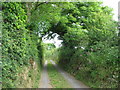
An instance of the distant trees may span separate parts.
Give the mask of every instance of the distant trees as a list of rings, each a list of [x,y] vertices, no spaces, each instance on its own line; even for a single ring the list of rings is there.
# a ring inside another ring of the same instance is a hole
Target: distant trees
[[[15,87],[15,84],[11,84],[17,77],[15,73],[13,76],[13,72],[17,72],[17,68],[22,65],[26,65],[29,61],[30,56],[36,60],[42,59],[43,51],[48,57],[49,60],[50,55],[53,54],[54,60],[57,54],[57,60],[59,56],[59,64],[63,66],[63,68],[74,75],[77,79],[85,81],[87,80],[86,84],[92,87],[117,87],[118,80],[118,44],[117,23],[112,18],[111,8],[106,7],[102,6],[100,2],[47,2],[49,3],[43,2],[38,2],[36,3],[32,2],[27,3],[21,2],[23,3],[19,3],[13,2],[15,3],[3,3],[3,37],[2,42],[3,56],[7,56],[3,58],[3,79],[4,87]],[[54,33],[56,33],[59,35],[59,39],[63,40],[62,47],[57,50],[53,44],[41,44],[43,36],[48,35],[48,38],[53,38],[55,37]],[[42,46],[47,47],[45,52],[42,50]],[[55,53],[50,54],[51,51]],[[10,72],[10,74],[7,73]],[[94,86],[93,84],[94,81]]]

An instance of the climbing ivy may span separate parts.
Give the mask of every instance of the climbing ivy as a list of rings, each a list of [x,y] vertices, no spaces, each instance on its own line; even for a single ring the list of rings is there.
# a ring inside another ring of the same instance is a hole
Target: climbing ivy
[[[18,79],[19,76],[18,76],[20,72],[20,68],[23,68],[25,65],[30,66],[30,64],[29,62],[31,58],[38,63],[40,63],[40,61],[38,61],[42,59],[42,51],[41,44],[40,46],[41,41],[40,37],[37,36],[35,32],[29,32],[31,31],[26,28],[27,22],[26,24],[27,18],[27,17],[24,7],[25,9],[25,5],[21,3],[19,3],[13,2],[15,3],[9,2],[11,3],[2,3],[2,14],[3,18],[2,33],[2,60],[3,64],[2,73],[2,84],[4,88],[16,87],[17,85],[17,83],[13,83]]]
[[[103,6],[101,2],[44,2],[40,2],[32,3],[28,2],[24,3],[15,2],[13,3],[2,3],[3,8],[2,9],[3,22],[2,27],[3,27],[2,34],[2,59],[3,63],[2,78],[3,87],[16,87],[15,81],[16,81],[18,77],[18,73],[20,72],[19,68],[26,66],[30,66],[29,62],[31,59],[39,64],[42,64],[42,54],[43,54],[41,42],[42,42],[42,37],[46,35],[51,38],[54,38],[56,32],[59,36],[59,39],[63,41],[62,43],[62,47],[57,50],[55,48],[52,50],[53,54],[48,54],[51,53],[47,50],[47,54],[53,56],[55,61],[56,54],[58,55],[57,58],[58,63],[66,70],[72,74],[78,79],[81,80],[89,86],[92,87],[117,87],[118,79],[118,51],[118,44],[117,23],[111,18],[113,17],[111,11],[112,11],[109,7]]]

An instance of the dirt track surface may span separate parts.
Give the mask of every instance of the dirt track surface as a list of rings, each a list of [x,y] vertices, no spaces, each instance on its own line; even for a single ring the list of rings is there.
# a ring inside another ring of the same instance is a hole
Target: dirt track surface
[[[52,88],[52,85],[51,87],[50,82],[47,71],[47,61],[45,61],[45,63],[43,67],[42,73],[41,74],[41,78],[39,88]]]
[[[54,61],[50,60],[51,62],[55,67],[61,74],[66,80],[67,82],[68,80],[68,83],[73,87],[71,88],[90,88],[88,87],[81,82],[77,80],[72,76],[66,72],[56,65]],[[83,89],[81,89],[81,90],[82,90]]]

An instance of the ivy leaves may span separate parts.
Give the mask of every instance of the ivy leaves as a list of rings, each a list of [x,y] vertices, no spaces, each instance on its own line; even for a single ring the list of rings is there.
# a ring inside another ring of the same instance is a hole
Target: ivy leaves
[[[27,18],[25,10],[23,7],[24,7],[24,4],[20,3],[13,2],[9,3],[3,3],[3,12],[2,10],[3,17],[3,21],[2,42],[2,54],[3,58],[2,59],[3,63],[2,78],[3,87],[6,88],[12,88],[17,86],[17,83],[14,82],[19,78],[17,75],[20,71],[20,68],[24,66],[25,65],[29,65],[29,60],[31,57],[36,61],[41,59],[40,54],[42,57],[42,53],[38,51],[40,50],[41,52],[42,48],[39,48],[38,50],[38,46],[40,46],[41,41],[39,40],[38,42],[39,37],[33,32],[32,33],[27,30],[26,27],[27,24],[26,21]]]

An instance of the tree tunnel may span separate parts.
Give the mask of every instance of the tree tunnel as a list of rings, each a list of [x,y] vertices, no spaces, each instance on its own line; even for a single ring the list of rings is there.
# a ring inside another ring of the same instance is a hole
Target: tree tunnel
[[[118,77],[118,39],[117,26],[117,22],[113,20],[112,12],[111,8],[107,7],[108,6],[103,6],[101,2],[24,2],[20,3],[14,2],[10,2],[8,3],[3,3],[3,31],[2,44],[1,44],[3,52],[2,53],[3,57],[2,61],[4,61],[3,66],[3,79],[4,87],[14,87],[15,83],[13,84],[14,80],[18,80],[17,76],[19,72],[19,68],[27,66],[29,78],[33,79],[36,76],[38,78],[36,73],[40,72],[41,65],[43,60],[43,54],[47,54],[45,59],[51,59],[55,61],[65,70],[75,76],[78,80],[89,81],[87,84],[92,85],[91,87],[95,87],[92,82],[96,83],[96,87],[116,87],[118,83],[117,79]],[[43,38],[50,39],[54,39],[58,36],[58,40],[61,40],[61,47],[55,48],[55,44],[46,44],[43,42]],[[38,64],[39,70],[32,67],[34,61]],[[20,74],[20,78],[25,77],[24,74]],[[36,70],[34,74],[30,74]],[[23,70],[27,73],[25,69]]]

